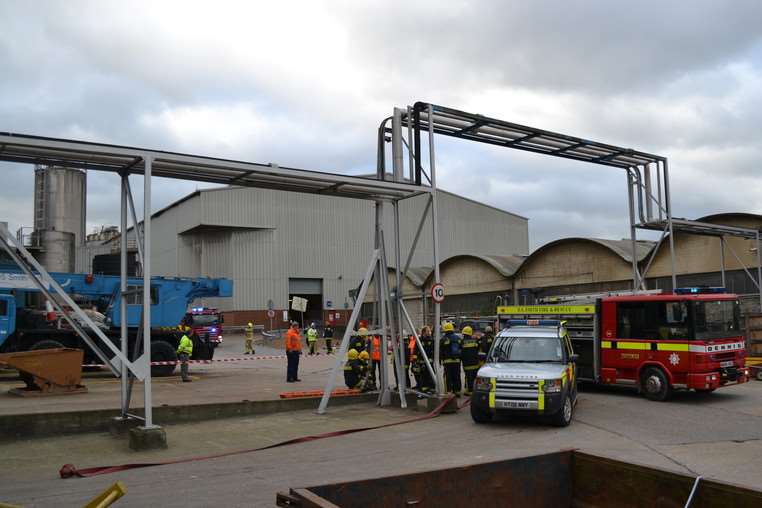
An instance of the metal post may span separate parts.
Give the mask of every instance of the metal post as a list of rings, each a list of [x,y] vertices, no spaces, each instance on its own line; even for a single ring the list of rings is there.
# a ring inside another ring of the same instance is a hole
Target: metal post
[[[394,108],[392,120],[392,139],[393,177],[395,182],[402,182],[404,179],[403,146],[401,120],[402,112],[400,108]]]
[[[358,294],[353,310],[351,314],[341,343],[338,349],[336,359],[321,399],[317,412],[319,414],[324,414],[340,368],[348,348],[349,339],[356,323],[371,280],[379,259],[379,252],[376,248],[373,253]]]
[[[428,108],[429,152],[431,191],[431,206],[433,238],[434,284],[440,283],[439,248],[437,195],[435,161],[434,134],[433,107],[429,103]],[[434,331],[435,349],[434,361],[435,365],[439,365],[440,357],[441,327],[441,311],[439,303],[434,302]],[[435,377],[437,393],[442,397],[444,394],[444,387],[440,373],[442,369],[437,369],[437,376]]]
[[[395,293],[396,299],[396,310],[397,340],[399,357],[397,362],[398,374],[398,390],[400,394],[401,403],[401,407],[406,408],[405,392],[406,388],[406,378],[404,366],[404,330],[402,312],[402,289],[401,269],[400,265],[401,261],[400,231],[399,202],[395,201],[393,205],[395,240],[395,259],[396,289]]]
[[[725,261],[725,243],[724,236],[720,236],[720,252],[721,274],[721,283],[722,287],[726,288],[726,284]]]
[[[388,283],[388,265],[386,255],[383,231],[381,231],[382,245],[379,258],[382,273],[386,274],[381,280],[382,289],[384,296],[382,303],[384,311],[384,319],[388,319],[388,334],[386,326],[384,328],[384,333],[381,345],[382,350],[381,353],[382,356],[381,367],[387,380],[388,380],[381,394],[382,405],[390,405],[390,381],[388,371],[388,360],[385,355],[388,350],[388,346],[387,339],[392,338],[392,350],[395,368],[398,367],[398,349],[392,335],[396,334],[395,318],[393,307],[390,296],[390,289]]]
[[[408,271],[414,255],[420,235],[422,231],[432,202],[430,195],[423,212],[407,258],[402,274],[403,281],[407,276]]]
[[[652,192],[651,171],[649,163],[645,163],[644,166],[644,175],[646,210],[646,218],[649,223],[653,220],[653,199]]]
[[[383,232],[383,201],[376,201],[376,248],[379,252],[379,256],[376,268],[376,285],[378,298],[379,312],[379,317],[381,332],[381,338],[379,342],[380,350],[380,359],[378,376],[379,388],[379,396],[377,402],[379,406],[385,406],[390,404],[390,399],[387,362],[386,359],[387,343],[388,309],[387,303],[388,295],[388,291],[386,287],[386,282],[388,275],[382,260],[382,253],[385,248],[385,240]]]
[[[127,239],[126,235],[127,229],[127,184],[128,174],[121,175],[121,197],[120,220],[121,235],[120,240],[120,306],[121,324],[120,328],[121,346],[122,354],[128,358],[128,343],[127,310],[126,294],[127,290]],[[124,419],[128,417],[127,413],[129,409],[128,386],[128,369],[126,364],[121,363],[121,408],[122,412],[121,417]]]
[[[137,219],[136,210],[129,180],[127,177],[126,183],[126,187],[129,209],[132,217],[133,227],[135,233],[136,243],[138,251],[139,260],[142,268],[144,260],[142,235],[140,230],[139,223]]]
[[[631,168],[626,170],[628,195],[631,240],[632,256],[633,284],[633,291],[637,291],[640,287],[639,274],[637,264],[638,263],[637,256],[636,223],[634,205],[634,195],[633,188],[634,182],[632,176],[633,169]]]
[[[409,159],[409,179],[411,183],[415,181],[414,169],[415,163],[413,149],[413,139],[412,116],[412,108],[409,106],[407,106],[406,113],[407,133],[408,131],[407,143]]]
[[[677,287],[676,263],[674,245],[674,235],[672,219],[672,211],[669,181],[668,162],[665,158],[663,162],[664,176],[665,205],[669,230],[670,253],[672,276],[672,286],[673,292]]]
[[[762,252],[760,252],[760,234],[759,229],[756,233],[756,237],[757,271],[757,287],[759,292],[760,306],[760,312],[762,312]]]
[[[147,155],[144,159],[144,187],[143,254],[143,319],[144,361],[148,372],[144,380],[144,393],[145,427],[150,428],[155,427],[152,418],[152,389],[150,365],[151,357],[151,193],[152,157]]]

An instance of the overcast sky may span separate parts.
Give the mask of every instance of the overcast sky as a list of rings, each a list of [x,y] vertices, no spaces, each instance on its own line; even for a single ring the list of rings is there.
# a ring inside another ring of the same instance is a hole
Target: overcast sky
[[[762,212],[762,1],[536,1],[454,2],[440,1],[250,2],[24,1],[0,0],[0,130],[165,149],[335,172],[357,173],[375,171],[375,128],[394,108],[421,100],[667,156],[671,163],[674,215],[691,218],[724,211]],[[530,218],[530,247],[564,236],[620,238],[628,235],[625,175],[619,170],[438,137],[438,183],[443,188]],[[0,163],[0,220],[8,220],[13,228],[32,224],[32,172],[28,167]],[[89,173],[88,227],[118,223],[118,176]],[[196,189],[197,183],[157,180],[152,206],[157,209]]]

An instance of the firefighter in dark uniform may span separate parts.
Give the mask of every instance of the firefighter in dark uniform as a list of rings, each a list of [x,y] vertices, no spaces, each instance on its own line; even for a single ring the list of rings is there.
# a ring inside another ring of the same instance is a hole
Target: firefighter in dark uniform
[[[327,351],[327,354],[332,354],[333,352],[332,343],[334,332],[333,328],[330,322],[325,325],[323,333],[323,338],[324,338]]]
[[[480,366],[479,359],[479,354],[480,342],[477,338],[473,337],[473,330],[471,326],[466,326],[461,330],[462,338],[462,349],[461,358],[463,369],[465,376],[465,387],[464,394],[470,396],[472,392],[476,375]]]
[[[362,380],[362,366],[359,357],[359,353],[354,349],[349,349],[347,359],[344,366],[344,377],[346,386],[351,389],[358,388]]]
[[[456,397],[460,397],[461,387],[461,366],[462,338],[454,332],[454,325],[450,322],[445,322],[442,329],[445,333],[441,339],[440,350],[441,361],[443,365],[446,383],[447,391],[453,393]]]
[[[430,374],[422,355],[418,355],[416,359],[416,365],[420,378],[419,390],[425,393],[434,393],[435,389],[435,383]],[[437,367],[433,364],[434,356],[434,341],[430,327],[424,326],[421,331],[420,338],[422,346],[431,364],[433,370]]]
[[[363,327],[358,329],[357,333],[352,335],[350,339],[349,346],[350,349],[354,349],[358,354],[366,349],[366,346],[368,330]]]
[[[486,362],[486,358],[492,345],[494,338],[493,330],[491,326],[487,326],[480,340],[479,357],[481,366]]]

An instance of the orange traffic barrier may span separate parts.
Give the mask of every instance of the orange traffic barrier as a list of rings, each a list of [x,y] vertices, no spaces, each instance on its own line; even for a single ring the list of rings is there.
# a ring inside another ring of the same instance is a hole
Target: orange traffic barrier
[[[321,397],[325,391],[322,390],[314,390],[310,391],[301,391],[283,392],[279,395],[281,399],[301,398],[316,397]],[[331,392],[331,396],[335,397],[356,395],[362,393],[360,389],[336,389]]]

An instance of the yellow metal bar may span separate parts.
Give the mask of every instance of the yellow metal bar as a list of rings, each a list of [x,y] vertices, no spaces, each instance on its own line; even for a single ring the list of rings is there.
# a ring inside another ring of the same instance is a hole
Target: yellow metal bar
[[[489,407],[491,408],[495,408],[495,402],[496,382],[496,378],[491,378],[490,383],[491,381],[491,388],[489,394]]]
[[[118,481],[102,492],[95,498],[85,505],[83,508],[106,508],[122,497],[126,492],[126,487],[122,482]]]
[[[608,349],[609,349],[613,346],[612,345],[611,341],[602,341],[601,344],[601,348]]]
[[[546,382],[543,380],[539,380],[538,383],[538,410],[542,411],[544,410],[545,402],[544,383]]]

